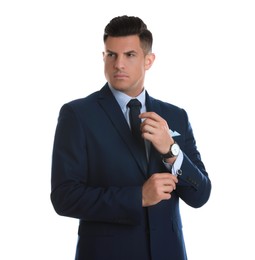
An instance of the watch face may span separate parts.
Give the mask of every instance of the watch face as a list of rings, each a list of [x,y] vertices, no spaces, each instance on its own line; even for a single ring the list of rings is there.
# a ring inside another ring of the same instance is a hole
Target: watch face
[[[180,153],[179,152],[180,149],[178,144],[174,143],[171,148],[171,151],[174,156],[176,156]]]

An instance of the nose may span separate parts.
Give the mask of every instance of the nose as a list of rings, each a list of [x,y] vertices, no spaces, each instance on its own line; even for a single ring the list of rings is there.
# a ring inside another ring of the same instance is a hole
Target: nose
[[[125,67],[124,64],[124,57],[119,55],[118,55],[115,60],[114,67],[114,68],[119,69],[123,69]]]

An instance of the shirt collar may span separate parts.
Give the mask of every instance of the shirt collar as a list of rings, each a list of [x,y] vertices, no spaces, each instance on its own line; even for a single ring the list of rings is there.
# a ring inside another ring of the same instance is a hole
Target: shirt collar
[[[145,89],[136,97],[131,97],[122,92],[115,89],[109,84],[108,84],[110,89],[112,92],[114,96],[122,110],[123,111],[125,111],[127,108],[127,104],[131,99],[135,98],[139,100],[141,103],[143,108],[144,106],[145,108]]]

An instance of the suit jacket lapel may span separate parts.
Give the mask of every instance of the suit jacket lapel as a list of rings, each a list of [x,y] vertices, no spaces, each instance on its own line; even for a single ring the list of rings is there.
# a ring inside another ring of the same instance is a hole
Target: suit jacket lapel
[[[119,134],[129,149],[137,163],[141,169],[144,175],[147,175],[147,168],[143,163],[140,152],[136,149],[136,145],[131,132],[124,116],[119,106],[119,105],[113,95],[108,86],[108,84],[107,84],[100,90],[99,95],[98,101],[99,103],[106,113]]]
[[[159,102],[153,98],[149,96],[147,92],[146,93],[146,108],[148,112],[154,112],[160,115],[162,114],[160,104],[159,106]],[[149,170],[155,168],[154,165],[158,163],[158,160],[161,160],[160,154],[158,152],[151,143],[150,147],[149,162]]]

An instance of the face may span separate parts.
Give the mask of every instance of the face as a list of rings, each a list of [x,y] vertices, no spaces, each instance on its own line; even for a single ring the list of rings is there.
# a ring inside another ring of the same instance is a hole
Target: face
[[[155,58],[154,54],[150,53],[145,55],[140,45],[140,41],[138,36],[132,35],[133,36],[115,37],[108,37],[105,43],[105,51],[103,52],[104,68],[105,75],[106,79],[110,84],[114,88],[132,97],[135,97],[141,93],[143,89],[144,85],[145,72],[150,68]]]

